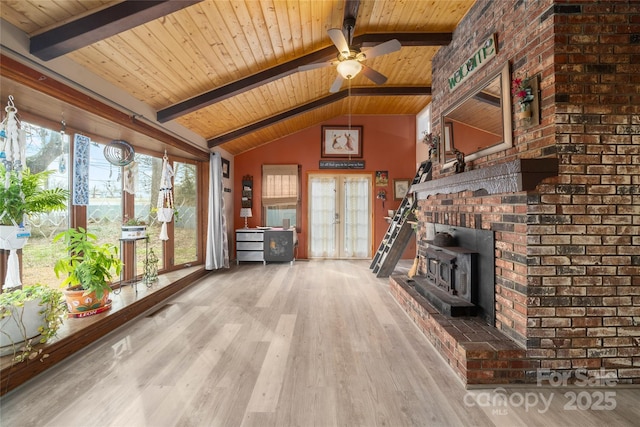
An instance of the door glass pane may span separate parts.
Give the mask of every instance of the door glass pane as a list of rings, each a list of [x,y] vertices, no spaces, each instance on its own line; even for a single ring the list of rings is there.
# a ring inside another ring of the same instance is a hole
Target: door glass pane
[[[69,220],[69,209],[61,211],[32,215],[30,218],[31,236],[23,249],[22,268],[22,285],[29,285],[41,283],[57,289],[64,278],[57,279],[53,270],[54,262],[65,254],[65,250],[63,242],[52,243],[53,237],[68,228]],[[32,175],[47,170],[52,171],[45,184],[45,188],[50,189],[58,187],[69,190],[69,135],[61,133],[57,130],[53,130],[22,122],[26,138],[26,163]]]
[[[178,211],[178,220],[174,222],[175,231],[174,234],[175,243],[174,258],[174,265],[178,265],[197,261],[197,249],[198,245],[197,226],[197,194],[196,165],[187,163],[178,162],[174,162],[174,204]]]
[[[314,177],[310,177],[309,183],[310,189],[309,213],[311,226],[309,231],[310,239],[310,257],[333,257],[337,256],[336,247],[336,216],[337,212],[336,199],[336,179],[333,177],[325,177],[318,176]]]
[[[349,258],[369,258],[371,245],[370,238],[370,231],[371,227],[370,220],[370,177],[366,176],[345,176],[344,181],[343,203],[344,209],[343,219],[344,251],[342,256]]]
[[[163,159],[142,154],[136,154],[134,163],[132,168],[126,167],[125,172],[135,174],[135,217],[146,222],[147,226],[148,248],[154,252],[155,256],[159,259],[158,268],[163,270],[163,245],[161,240],[159,239],[161,224],[157,219],[156,210],[151,208],[156,207],[159,193],[160,177]],[[144,262],[146,255],[144,246],[146,242],[140,241],[136,252],[137,262],[137,271],[140,275],[144,270]]]

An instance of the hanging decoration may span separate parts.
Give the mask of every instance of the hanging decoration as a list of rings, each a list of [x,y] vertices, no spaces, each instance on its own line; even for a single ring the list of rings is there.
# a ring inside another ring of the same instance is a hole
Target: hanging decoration
[[[160,235],[160,240],[169,240],[167,229],[167,223],[171,222],[174,214],[174,203],[172,187],[172,179],[174,175],[174,171],[168,161],[166,150],[163,157],[163,161],[157,206],[157,218],[162,224]]]
[[[0,136],[3,140],[2,148],[0,150],[0,160],[4,164],[6,172],[5,177],[5,188],[8,188],[10,183],[10,172],[16,171],[20,183],[22,180],[22,171],[26,164],[25,139],[25,134],[21,127],[20,122],[17,116],[18,111],[14,104],[14,98],[10,95],[5,111],[7,114],[0,126]]]
[[[0,124],[0,159],[5,169],[5,189],[9,189],[11,182],[11,177],[14,176],[14,185],[20,186],[20,198],[25,199],[22,190],[22,171],[26,166],[25,133],[18,118],[18,111],[14,104],[14,97],[9,95],[7,107],[5,107],[6,117]],[[20,224],[16,224],[13,218],[11,219],[12,225],[2,228],[0,235],[0,248],[10,251],[7,261],[7,271],[3,288],[6,289],[21,286],[19,259],[16,251],[22,248],[30,235],[25,216]],[[8,212],[0,212],[0,221]]]
[[[135,194],[137,188],[137,184],[138,170],[137,162],[135,161],[123,167],[124,171],[123,182],[123,187],[124,191],[130,194]]]
[[[129,143],[123,140],[114,140],[107,144],[103,150],[106,161],[116,166],[125,166],[133,162],[135,157],[135,150]]]
[[[73,181],[72,204],[78,206],[89,206],[89,172],[90,150],[90,138],[80,134],[74,134],[74,154]]]

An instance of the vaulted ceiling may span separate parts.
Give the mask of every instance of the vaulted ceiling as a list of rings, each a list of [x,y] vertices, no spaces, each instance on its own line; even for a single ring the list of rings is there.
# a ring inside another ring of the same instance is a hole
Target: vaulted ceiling
[[[175,0],[153,1],[88,0],[1,0],[0,17],[28,36],[30,57],[45,67],[63,58],[116,87],[155,112],[149,119],[158,126],[187,129],[200,137],[203,150],[218,146],[235,155],[304,129],[346,114],[359,115],[418,114],[430,101],[431,59],[440,46],[448,44],[456,27],[475,0],[336,0]],[[347,17],[355,18],[352,47],[365,51],[390,39],[400,40],[401,50],[365,60],[365,64],[387,77],[385,84],[376,85],[361,72],[335,94],[328,92],[337,75],[335,65],[299,72],[300,65],[335,60],[338,52],[327,33],[330,28],[342,28]]]

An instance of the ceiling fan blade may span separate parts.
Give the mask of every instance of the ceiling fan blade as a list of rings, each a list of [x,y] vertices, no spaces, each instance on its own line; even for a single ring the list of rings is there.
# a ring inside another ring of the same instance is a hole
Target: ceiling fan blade
[[[329,36],[339,52],[344,53],[346,57],[349,54],[350,50],[348,43],[342,31],[342,30],[336,28],[332,28],[327,31]]]
[[[342,84],[344,80],[342,76],[338,74],[331,87],[329,91],[331,93],[336,93],[340,91]]]
[[[297,70],[299,72],[317,69],[320,68],[328,67],[333,65],[333,61],[327,61],[329,62],[324,62],[307,64],[299,66]]]
[[[397,39],[393,39],[375,46],[363,52],[366,58],[369,59],[378,56],[390,53],[397,51],[401,49],[401,43]]]
[[[377,84],[383,84],[387,81],[387,77],[373,69],[369,67],[368,67],[363,64],[362,72],[366,77],[372,81]]]

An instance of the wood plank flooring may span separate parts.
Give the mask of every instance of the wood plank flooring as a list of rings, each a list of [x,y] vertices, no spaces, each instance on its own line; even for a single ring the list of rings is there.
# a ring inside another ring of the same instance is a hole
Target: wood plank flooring
[[[520,387],[467,390],[388,293],[388,279],[379,279],[368,269],[369,261],[297,261],[293,264],[245,264],[207,276],[147,316],[138,318],[0,399],[0,424],[8,426],[155,426],[391,426],[633,426],[640,418],[640,388],[617,387],[606,390],[592,388],[564,389]],[[571,392],[582,393],[581,408],[605,391],[613,392],[614,410],[582,409],[571,410]],[[541,398],[551,402],[548,411]]]

